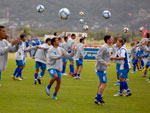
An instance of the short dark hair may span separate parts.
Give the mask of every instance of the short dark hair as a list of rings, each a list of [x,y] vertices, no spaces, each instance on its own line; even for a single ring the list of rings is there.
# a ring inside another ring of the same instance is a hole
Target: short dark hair
[[[85,37],[83,37],[80,39],[80,44],[84,39],[85,41]]]
[[[105,35],[104,38],[105,43],[107,43],[107,39],[108,40],[112,37],[109,35]]]
[[[51,41],[50,37],[49,39],[48,37],[45,42],[46,43],[49,41]]]
[[[150,34],[148,33],[146,33],[146,37],[149,38],[150,36]]]
[[[54,42],[55,42],[57,38],[55,36],[51,41],[51,43],[54,47]]]
[[[58,40],[61,40],[63,38],[59,37]]]
[[[124,45],[124,39],[122,38],[120,38],[116,41],[118,41],[123,44],[121,45]]]
[[[65,36],[64,38],[65,42],[68,38],[68,36]]]
[[[54,36],[58,35],[57,34],[57,32],[54,32]]]
[[[0,30],[5,28],[5,26],[0,25]]]
[[[74,34],[72,34],[71,37],[73,36],[77,36]]]
[[[27,36],[25,34],[21,34],[20,37],[22,39]]]

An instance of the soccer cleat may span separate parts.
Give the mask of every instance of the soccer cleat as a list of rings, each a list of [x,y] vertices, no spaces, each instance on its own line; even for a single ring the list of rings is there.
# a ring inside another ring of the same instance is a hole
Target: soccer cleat
[[[135,71],[130,72],[133,73],[135,73]]]
[[[113,85],[119,86],[121,84],[118,82],[115,84]]]
[[[130,92],[125,95],[127,97],[132,95],[132,93]]]
[[[47,95],[50,96],[50,88],[49,90],[46,86],[45,90]]]
[[[21,81],[22,79],[20,77],[18,77],[14,79]]]
[[[41,79],[38,78],[37,80],[40,85],[41,83]]]
[[[113,96],[122,96],[122,93],[118,93]]]
[[[59,99],[55,96],[51,97],[55,100]]]
[[[14,81],[15,80],[15,76],[12,75],[11,77]]]
[[[78,76],[74,76],[74,79],[78,79]]]
[[[98,102],[97,99],[95,99],[95,104],[102,106],[103,106],[103,101],[102,103],[101,98]]]
[[[77,76],[79,77],[76,79],[81,80],[81,77]]]
[[[146,77],[146,75],[141,76],[144,77]]]
[[[67,76],[69,74],[65,73],[62,73],[62,75]]]

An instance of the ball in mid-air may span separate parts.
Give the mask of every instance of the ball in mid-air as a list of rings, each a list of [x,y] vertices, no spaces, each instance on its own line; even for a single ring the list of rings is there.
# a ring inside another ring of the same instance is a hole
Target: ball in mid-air
[[[105,19],[109,19],[111,16],[111,15],[110,11],[106,10],[104,10],[102,14],[102,15]]]
[[[38,5],[36,8],[39,13],[45,12],[44,11],[45,9],[43,5]]]
[[[87,31],[89,29],[88,25],[84,25],[83,28],[84,31]]]
[[[58,14],[61,19],[63,20],[67,20],[70,15],[70,13],[69,9],[65,8],[61,8],[63,9],[60,9]]]

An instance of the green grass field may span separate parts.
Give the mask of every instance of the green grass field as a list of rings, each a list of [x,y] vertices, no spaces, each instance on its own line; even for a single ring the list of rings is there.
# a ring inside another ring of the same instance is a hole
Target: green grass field
[[[52,96],[54,89],[55,83],[51,89],[51,96],[47,96],[45,92],[45,88],[49,82],[50,77],[47,71],[42,81],[42,85],[36,84],[38,85],[33,85],[34,77],[34,70],[35,64],[34,60],[27,60],[26,68],[24,69],[23,74],[24,80],[20,81],[12,80],[10,77],[14,71],[16,67],[14,59],[9,59],[8,66],[6,72],[2,72],[2,85],[0,88],[0,113],[150,113],[150,85],[146,81],[147,78],[141,78],[142,73],[143,72],[139,71],[135,74],[129,73],[129,79],[128,83],[133,95],[130,97],[114,97],[113,95],[118,92],[119,88],[120,87],[112,85],[116,82],[115,65],[116,64],[112,64],[107,73],[108,79],[108,83],[103,95],[106,102],[104,106],[99,106],[94,103],[94,99],[96,95],[98,83],[99,81],[97,76],[94,70],[95,62],[89,62],[85,61],[83,70],[81,74],[81,80],[75,80],[70,76],[62,76],[62,82],[61,87],[58,94],[58,100],[52,100]],[[67,72],[69,71],[67,67]]]

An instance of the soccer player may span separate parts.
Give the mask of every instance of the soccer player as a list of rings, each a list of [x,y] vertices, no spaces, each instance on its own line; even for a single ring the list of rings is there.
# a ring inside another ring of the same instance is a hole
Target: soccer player
[[[19,48],[17,52],[16,51],[16,56],[15,56],[17,68],[15,70],[12,76],[10,77],[15,80],[15,79],[18,80],[22,80],[22,70],[24,69],[26,57],[25,48],[26,50],[26,42],[25,44],[26,39],[26,35],[22,34],[20,36],[20,40],[21,40],[19,44]]]
[[[84,37],[80,39],[80,43],[77,45],[76,50],[75,56],[76,62],[76,66],[75,75],[74,78],[76,79],[80,79],[78,80],[82,79],[80,77],[81,70],[82,72],[83,65],[84,51],[84,42],[85,38]]]
[[[113,42],[112,51],[112,55],[115,56],[116,56],[118,47],[117,47],[116,43],[117,41],[117,37],[113,37]],[[120,85],[119,76],[119,72],[118,74],[119,70],[119,64],[118,63],[114,61],[116,64],[116,69],[117,79],[117,83],[113,85]]]
[[[62,75],[67,75],[69,74],[65,73],[67,61],[67,59],[63,58],[62,59],[63,64]],[[68,36],[65,36],[64,39],[64,41],[61,45],[62,48],[67,51],[67,46]]]
[[[136,53],[135,49],[136,51],[135,43],[133,41],[131,44],[132,49],[131,47],[131,53],[132,63],[133,71],[130,73],[135,73],[136,71],[136,62],[137,64],[136,57]]]
[[[72,51],[72,49],[74,45],[74,40],[76,39],[76,35],[74,34],[73,33],[69,39],[68,39],[67,43],[67,47],[68,53],[71,53]],[[74,60],[75,59],[71,58],[69,59],[70,63],[70,66],[69,64],[70,68],[70,73],[69,74],[73,76],[74,76]]]
[[[4,72],[7,66],[8,58],[8,52],[16,52],[18,48],[17,46],[20,40],[19,39],[15,40],[10,43],[6,40],[5,40],[7,36],[6,32],[6,28],[4,26],[0,26],[0,87],[1,85],[1,73],[3,70]]]
[[[96,64],[95,69],[100,81],[99,85],[98,86],[97,97],[96,95],[95,103],[99,105],[103,105],[104,102],[102,98],[102,95],[106,86],[107,82],[107,76],[106,71],[108,67],[109,65],[110,67],[110,47],[112,44],[112,37],[110,35],[106,35],[104,38],[105,44],[101,47],[100,48],[98,52],[97,51]]]
[[[37,84],[37,79],[38,81],[38,83],[41,84],[41,78],[44,76],[46,68],[47,54],[48,50],[51,46],[51,39],[49,38],[47,38],[45,42],[46,43],[35,47],[37,48],[38,48],[38,49],[35,56],[35,61],[36,61],[35,65],[36,71],[35,69],[34,80],[34,84]],[[41,68],[42,72],[41,71],[40,75],[38,79],[39,68]]]
[[[63,57],[68,59],[72,57],[73,57],[75,50],[74,48],[73,48],[71,53],[69,55],[68,53],[66,54],[65,50],[63,48],[59,47],[59,43],[58,38],[54,37],[51,42],[53,47],[52,48],[48,50],[48,61],[47,68],[49,73],[51,77],[51,79],[48,85],[45,90],[46,90],[47,95],[50,96],[50,89],[54,82],[56,81],[56,85],[55,90],[53,95],[53,99],[56,99],[57,101],[57,94],[59,90],[61,82],[61,78],[62,78],[61,74],[62,70],[62,59]]]
[[[124,45],[125,41],[124,43],[124,39],[120,38],[117,40],[117,46],[119,49],[118,48],[117,55],[118,57],[111,56],[111,59],[114,60],[119,60],[120,62],[119,75],[120,85],[120,89],[119,93],[118,93],[113,96],[122,96],[123,90],[126,90],[127,92],[128,93],[124,96],[131,96],[132,94],[129,88],[128,89],[128,85],[125,79],[127,79],[130,66],[128,58],[128,55],[127,50]]]

